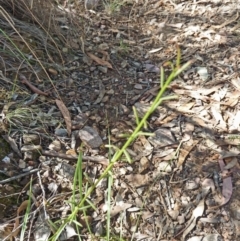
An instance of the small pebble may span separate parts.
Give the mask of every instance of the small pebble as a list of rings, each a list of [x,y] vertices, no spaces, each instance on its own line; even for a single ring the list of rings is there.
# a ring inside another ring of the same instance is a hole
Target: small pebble
[[[121,62],[121,66],[122,68],[126,68],[128,64],[129,63],[125,60]]]
[[[169,172],[173,171],[172,170],[171,166],[170,166],[169,162],[165,161],[163,161],[159,163],[158,167],[158,171]]]
[[[23,169],[26,168],[26,162],[21,159],[19,161],[18,167],[19,165],[19,168]]]
[[[68,48],[64,47],[63,49],[62,47],[62,52],[64,53],[68,53]]]
[[[96,68],[97,67],[93,66],[91,67],[90,68],[91,73],[92,72],[96,70]]]
[[[142,90],[143,88],[141,84],[135,84],[134,87],[136,89]]]
[[[62,128],[59,128],[55,130],[55,135],[62,137],[64,137],[68,135],[67,130]]]
[[[9,164],[10,162],[10,158],[7,156],[5,156],[2,160],[4,163]]]
[[[89,66],[91,65],[93,61],[92,62],[92,58],[91,60],[88,56],[84,55],[82,61],[83,59],[83,62]]]
[[[108,69],[107,67],[102,66],[98,66],[99,71],[101,71],[103,73],[107,73]]]
[[[103,43],[99,45],[99,49],[104,50],[108,50],[109,48],[108,44],[107,43]]]

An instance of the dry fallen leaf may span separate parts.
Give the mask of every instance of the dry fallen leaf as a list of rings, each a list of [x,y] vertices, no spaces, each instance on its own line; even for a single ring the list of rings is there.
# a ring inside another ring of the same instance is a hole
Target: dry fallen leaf
[[[110,214],[111,216],[112,217],[129,208],[133,205],[129,203],[122,203],[121,205],[117,205],[111,208]]]
[[[210,98],[207,98],[209,97],[203,96],[196,90],[197,91],[190,91],[179,89],[174,89],[174,92],[179,95],[184,95],[189,96],[196,99],[199,99],[205,102],[206,101]]]
[[[68,155],[77,156],[76,150],[74,149],[70,149],[66,151],[67,156]]]
[[[177,108],[177,112],[178,111],[182,113],[193,113],[195,112],[190,110],[193,106],[195,103],[196,102],[191,102],[189,103],[183,104]]]
[[[192,117],[193,122],[194,122],[198,125],[203,127],[207,127],[208,126],[206,122],[201,118],[197,117]]]
[[[99,104],[102,100],[105,94],[106,90],[105,91],[105,86],[103,84],[101,80],[99,80],[99,95],[95,102],[93,103],[95,104]]]
[[[212,96],[212,99],[219,102],[220,101],[226,96],[228,90],[227,86],[224,86],[224,87],[215,92]]]
[[[219,154],[222,156],[220,157],[224,159],[230,157],[235,157],[239,156],[240,152],[240,151],[226,151],[222,150],[224,151],[219,151]]]
[[[69,137],[71,134],[71,126],[72,126],[70,113],[69,112],[67,108],[63,102],[57,99],[56,98],[56,103],[64,118],[66,124],[67,130]]]
[[[132,186],[133,187],[138,187],[148,184],[149,180],[149,176],[148,175],[134,174],[129,174],[131,175],[127,175],[124,177],[128,180],[128,184]]]
[[[26,210],[26,209],[28,205],[28,200],[26,200],[22,202],[20,206],[17,210],[17,216],[15,220],[14,228],[13,228],[11,236],[9,238],[15,237],[14,238],[18,235],[18,234],[20,230],[19,225],[19,218],[21,211]]]
[[[227,170],[232,168],[237,165],[238,161],[239,160],[235,157],[233,157],[231,161],[224,167],[224,170]]]
[[[149,168],[150,163],[148,159],[144,156],[140,159],[139,168],[139,173],[142,173]]]
[[[112,66],[109,62],[102,59],[98,57],[91,53],[86,53],[89,57],[100,65],[105,66],[111,69],[112,69]]]
[[[216,123],[214,124],[218,124],[221,128],[225,130],[226,128],[226,124],[222,117],[221,111],[220,108],[220,104],[212,104],[211,107],[211,111],[213,115],[214,119],[215,117]]]
[[[103,55],[102,59],[106,61],[110,60],[110,58],[108,52],[100,49],[98,49],[98,52],[102,54]]]
[[[196,144],[200,141],[197,140],[193,141],[193,142],[191,146],[184,147],[186,148],[180,150],[180,154],[178,159],[177,168],[179,168],[183,163],[190,152],[196,145]]]
[[[240,128],[240,111],[237,111],[237,113],[235,113],[233,120],[230,127],[228,128],[232,131],[233,130],[237,130],[237,132]]]
[[[12,240],[11,236],[12,238],[11,232],[12,234],[12,224],[10,223],[3,223],[5,224],[0,224],[0,240],[9,240],[13,241]]]

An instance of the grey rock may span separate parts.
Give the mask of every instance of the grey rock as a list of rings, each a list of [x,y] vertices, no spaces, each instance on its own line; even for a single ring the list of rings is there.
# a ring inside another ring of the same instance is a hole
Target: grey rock
[[[101,71],[103,73],[107,73],[108,69],[107,67],[102,66],[98,66],[99,71]]]
[[[97,131],[91,127],[90,126],[86,126],[79,130],[79,135],[80,139],[84,142],[89,146],[92,148],[97,148],[103,144],[102,140]]]
[[[68,134],[66,129],[60,128],[55,130],[55,135],[62,137],[66,137]]]

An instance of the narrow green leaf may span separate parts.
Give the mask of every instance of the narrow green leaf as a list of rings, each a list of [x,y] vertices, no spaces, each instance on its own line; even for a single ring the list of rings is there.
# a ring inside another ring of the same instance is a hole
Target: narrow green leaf
[[[134,162],[133,161],[130,156],[128,152],[126,151],[128,150],[124,150],[124,154],[129,164],[130,162],[130,164]]]
[[[131,107],[133,108],[133,112],[135,117],[136,124],[139,125],[140,122],[139,119],[136,108],[134,107],[136,106]]]

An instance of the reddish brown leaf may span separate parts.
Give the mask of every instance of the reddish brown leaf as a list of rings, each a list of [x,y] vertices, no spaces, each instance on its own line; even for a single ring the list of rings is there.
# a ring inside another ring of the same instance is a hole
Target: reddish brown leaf
[[[11,236],[9,237],[12,241],[12,237],[16,237],[18,234],[20,230],[19,224],[20,224],[19,220],[20,214],[23,210],[26,210],[29,201],[27,200],[26,200],[22,202],[20,206],[17,210],[17,217],[15,218],[15,222],[14,227],[12,231]]]
[[[96,62],[100,65],[105,66],[111,69],[112,69],[112,66],[109,62],[102,59],[98,57],[91,53],[87,53],[87,54],[92,60]]]

